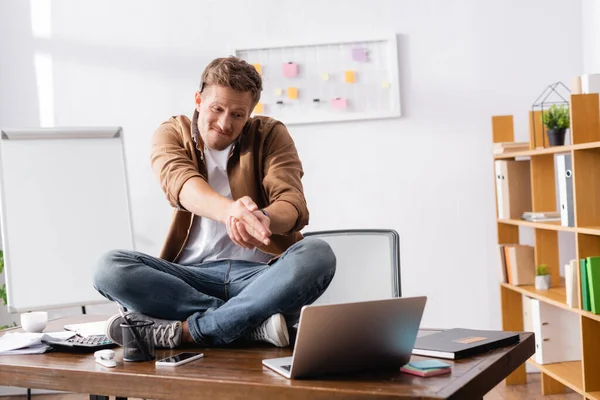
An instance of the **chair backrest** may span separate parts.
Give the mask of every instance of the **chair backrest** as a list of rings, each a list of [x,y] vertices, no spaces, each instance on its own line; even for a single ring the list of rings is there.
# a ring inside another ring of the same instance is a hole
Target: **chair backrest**
[[[388,299],[394,297],[401,297],[401,282],[399,248],[399,236],[395,230],[356,229],[346,230],[317,231],[304,233],[304,237],[317,237],[325,241],[332,247],[337,259],[336,273],[330,285],[320,298],[312,304],[329,304]]]

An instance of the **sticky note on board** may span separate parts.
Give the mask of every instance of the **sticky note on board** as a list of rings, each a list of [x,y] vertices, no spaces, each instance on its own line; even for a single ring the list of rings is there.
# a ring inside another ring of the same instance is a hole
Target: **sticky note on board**
[[[334,98],[336,99],[332,99],[331,102],[332,108],[340,110],[346,109],[347,107],[347,99],[343,98]]]
[[[281,88],[276,88],[274,92],[276,93],[274,94],[279,96],[282,95],[283,91]]]
[[[259,103],[261,102],[257,103],[254,109],[253,113],[256,114],[263,114],[264,110],[264,106],[263,103]]]
[[[350,70],[346,70],[348,71],[345,71],[345,82],[348,83],[354,83],[355,81],[355,75],[354,71]]]
[[[382,88],[388,88],[390,87],[390,83],[387,81],[382,81]]]
[[[285,77],[292,78],[297,76],[298,74],[298,64],[291,62],[283,64],[283,74]]]
[[[261,64],[252,64],[256,70],[259,74],[262,74],[262,71]]]
[[[368,61],[368,56],[367,51],[365,48],[357,47],[356,48],[352,48],[352,59],[355,61],[364,62]]]
[[[328,73],[324,73],[321,75],[322,79],[322,80],[327,81],[328,81],[330,77]]]
[[[298,97],[298,89],[295,87],[288,87],[287,92],[287,97],[290,99],[297,99]]]

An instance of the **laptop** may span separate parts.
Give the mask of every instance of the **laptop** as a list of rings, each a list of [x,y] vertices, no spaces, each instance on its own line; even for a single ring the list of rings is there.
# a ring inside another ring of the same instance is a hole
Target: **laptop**
[[[290,379],[310,378],[326,375],[379,369],[398,368],[409,362],[422,317],[427,298],[423,296],[336,304],[310,305],[302,307],[293,355],[289,357],[266,359],[262,361],[263,365]]]

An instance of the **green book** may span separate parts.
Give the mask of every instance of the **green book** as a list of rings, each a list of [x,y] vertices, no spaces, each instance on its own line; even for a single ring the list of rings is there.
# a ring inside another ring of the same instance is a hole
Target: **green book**
[[[587,267],[588,289],[591,311],[595,314],[600,314],[600,257],[595,257],[587,257]]]
[[[588,283],[587,266],[586,268],[587,260],[585,259],[580,259],[580,271],[581,287],[581,291],[582,309],[585,311],[591,311],[589,293],[588,287]]]

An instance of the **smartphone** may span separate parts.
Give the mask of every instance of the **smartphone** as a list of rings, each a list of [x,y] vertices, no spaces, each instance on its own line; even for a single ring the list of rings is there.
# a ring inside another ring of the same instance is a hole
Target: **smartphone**
[[[163,359],[157,360],[155,364],[158,366],[178,366],[195,360],[203,357],[204,355],[203,353],[189,352],[183,352]]]

